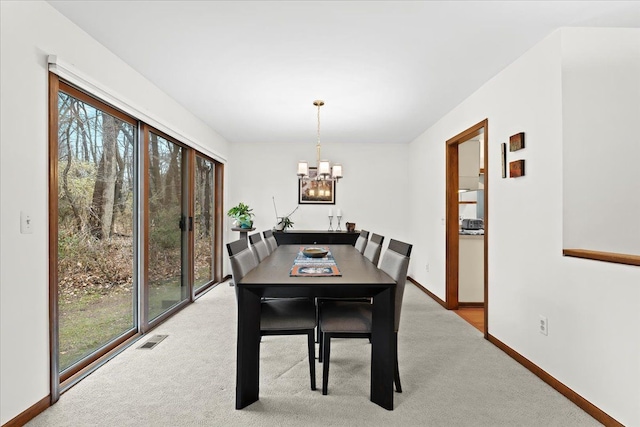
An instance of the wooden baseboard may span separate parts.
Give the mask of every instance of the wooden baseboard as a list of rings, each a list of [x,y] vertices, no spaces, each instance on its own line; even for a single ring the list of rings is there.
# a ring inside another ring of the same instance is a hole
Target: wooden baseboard
[[[484,302],[459,302],[458,304],[459,308],[484,308],[485,306]]]
[[[407,276],[407,280],[414,284],[415,286],[434,300],[446,309],[446,305],[445,301],[444,301],[428,290],[418,282],[412,278]]]
[[[595,419],[606,426],[624,427],[623,425],[565,385],[535,364],[502,342],[493,336],[489,334],[487,339],[542,380],[552,387]]]
[[[42,399],[3,425],[2,427],[19,427],[23,426],[38,415],[51,406],[51,399],[50,395],[48,395]]]

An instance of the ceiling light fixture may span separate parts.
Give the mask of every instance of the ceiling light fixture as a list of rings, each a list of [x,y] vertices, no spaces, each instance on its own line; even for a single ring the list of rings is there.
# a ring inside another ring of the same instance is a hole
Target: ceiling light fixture
[[[320,107],[324,105],[324,101],[320,100],[317,100],[312,103],[318,108],[317,117],[317,136],[316,155],[317,159],[316,168],[316,177],[311,177],[309,173],[308,161],[298,161],[297,173],[299,178],[303,180],[315,179],[318,180],[338,180],[343,177],[342,164],[334,164],[332,167],[328,160],[321,160],[320,128]]]

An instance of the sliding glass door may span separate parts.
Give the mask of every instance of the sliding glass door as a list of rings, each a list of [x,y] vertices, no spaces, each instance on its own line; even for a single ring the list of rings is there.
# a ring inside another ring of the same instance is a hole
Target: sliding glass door
[[[64,375],[70,367],[135,329],[137,322],[134,261],[136,228],[134,218],[135,180],[136,122],[72,88],[63,84],[58,94],[57,183],[57,277],[59,329],[58,355],[60,372]]]
[[[194,215],[194,288],[196,292],[214,280],[215,238],[215,219],[214,215],[215,185],[215,163],[211,160],[196,154],[195,158]]]
[[[105,361],[133,339],[166,319],[221,280],[222,246],[222,165],[173,138],[50,74],[49,123],[49,234],[51,382],[51,398],[54,403],[62,390]]]
[[[187,193],[185,188],[186,156],[182,147],[169,139],[149,130],[148,159],[148,259],[147,266],[148,318],[150,322],[167,311],[188,298],[187,265],[187,234],[193,226],[185,210]]]

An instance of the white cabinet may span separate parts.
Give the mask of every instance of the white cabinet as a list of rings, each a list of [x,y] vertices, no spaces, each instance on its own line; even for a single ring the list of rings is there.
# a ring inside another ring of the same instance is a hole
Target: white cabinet
[[[479,186],[480,158],[480,142],[477,140],[471,140],[463,143],[458,146],[458,163],[459,189],[470,190],[478,190]]]
[[[480,303],[484,302],[484,235],[459,235],[459,290],[458,298],[459,302],[469,302]]]

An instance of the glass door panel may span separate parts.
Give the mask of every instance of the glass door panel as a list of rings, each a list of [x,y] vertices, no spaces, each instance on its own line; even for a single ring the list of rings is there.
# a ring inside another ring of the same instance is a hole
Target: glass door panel
[[[148,177],[149,181],[148,252],[148,318],[150,322],[188,297],[187,282],[184,278],[184,256],[186,237],[188,226],[184,212],[185,198],[184,161],[186,157],[182,147],[159,135],[149,132],[149,164]]]
[[[59,321],[58,326],[58,350],[59,372],[65,371],[136,327],[136,296],[134,279],[135,227],[134,217],[135,161],[136,129],[133,124],[111,115],[90,103],[88,98],[68,88],[74,96],[62,91],[58,91],[58,105],[57,188],[58,193],[57,212],[57,264]]]
[[[214,162],[196,155],[195,179],[194,224],[194,292],[213,281],[214,240],[215,221],[214,218],[214,178],[215,166]]]

